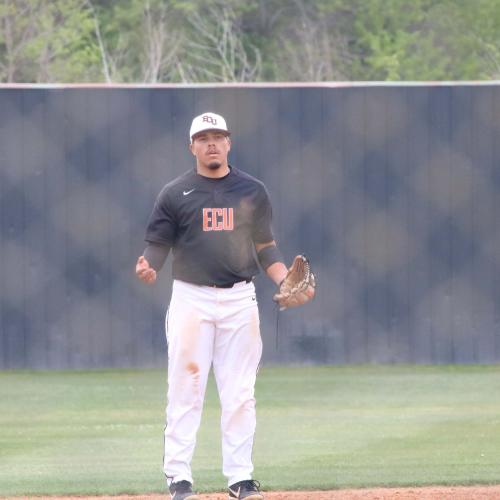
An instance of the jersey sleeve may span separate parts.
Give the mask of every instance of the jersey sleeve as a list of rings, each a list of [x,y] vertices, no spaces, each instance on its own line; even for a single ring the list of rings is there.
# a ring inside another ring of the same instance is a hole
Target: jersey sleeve
[[[272,223],[272,208],[268,192],[266,188],[263,186],[259,193],[254,214],[252,236],[254,243],[267,243],[274,240],[271,223]]]
[[[145,241],[152,243],[158,243],[170,246],[173,246],[176,234],[176,224],[173,212],[171,209],[168,197],[166,191],[162,191],[156,201],[148,222],[146,230]]]
[[[154,243],[149,242],[145,249],[143,253],[144,258],[148,261],[149,265],[156,271],[161,270],[167,258],[170,251],[170,246],[162,244]]]

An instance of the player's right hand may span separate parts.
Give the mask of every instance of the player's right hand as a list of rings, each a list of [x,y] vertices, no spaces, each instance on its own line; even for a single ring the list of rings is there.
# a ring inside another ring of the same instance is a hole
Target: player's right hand
[[[156,281],[157,275],[156,271],[150,266],[148,261],[143,256],[139,256],[136,266],[136,276],[142,281],[148,284],[152,284]]]

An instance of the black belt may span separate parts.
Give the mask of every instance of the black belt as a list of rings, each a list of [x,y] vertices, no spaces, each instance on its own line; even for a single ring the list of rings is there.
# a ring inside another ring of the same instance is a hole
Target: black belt
[[[232,288],[236,283],[240,283],[244,281],[247,283],[249,283],[253,280],[250,278],[237,282],[236,282],[224,284],[216,284],[208,285],[208,286],[216,288]]]

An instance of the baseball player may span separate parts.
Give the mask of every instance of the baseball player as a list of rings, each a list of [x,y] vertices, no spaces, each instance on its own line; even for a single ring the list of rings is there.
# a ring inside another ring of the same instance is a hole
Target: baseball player
[[[256,424],[254,387],[262,350],[257,303],[253,279],[258,272],[258,263],[278,286],[285,279],[288,271],[275,243],[271,227],[272,209],[267,191],[262,182],[228,164],[228,154],[231,148],[230,132],[223,117],[209,111],[194,118],[189,132],[190,150],[196,160],[196,166],[166,185],[159,194],[148,222],[145,239],[148,244],[136,263],[136,276],[145,283],[154,283],[171,249],[173,253],[173,283],[171,299],[166,318],[166,333],[168,345],[168,386],[164,448],[164,470],[172,500],[195,500],[199,498],[192,490],[191,462],[201,417],[208,374],[212,365],[222,408],[221,422],[223,463],[223,473],[227,477],[229,499],[259,500],[263,498],[257,481],[253,480],[252,448]],[[313,288],[307,295],[314,295]]]

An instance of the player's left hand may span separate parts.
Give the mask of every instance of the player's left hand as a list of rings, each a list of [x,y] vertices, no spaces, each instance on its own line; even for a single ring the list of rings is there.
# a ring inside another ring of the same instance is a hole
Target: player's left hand
[[[316,284],[315,277],[311,270],[309,261],[304,255],[297,255],[294,260],[285,278],[281,284],[278,292],[274,295],[273,300],[279,304],[281,310],[306,304],[314,297]]]

